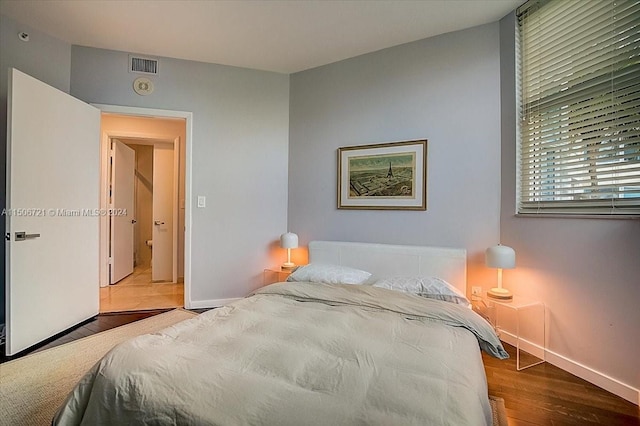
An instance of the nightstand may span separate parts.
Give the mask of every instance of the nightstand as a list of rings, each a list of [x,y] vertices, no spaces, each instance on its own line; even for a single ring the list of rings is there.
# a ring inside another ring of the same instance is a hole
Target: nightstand
[[[506,301],[486,297],[482,298],[487,307],[487,318],[495,328],[501,340],[516,347],[516,366],[519,371],[545,362],[546,343],[545,334],[545,305],[541,302],[514,295],[512,300]]]
[[[283,270],[279,268],[270,268],[268,269],[264,269],[263,274],[263,285],[267,285],[273,283],[286,281],[287,277],[294,271],[292,270]]]

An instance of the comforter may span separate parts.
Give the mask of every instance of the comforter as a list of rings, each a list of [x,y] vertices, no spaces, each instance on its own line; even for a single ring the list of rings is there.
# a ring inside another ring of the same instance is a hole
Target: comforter
[[[491,425],[491,419],[486,380],[479,348],[502,359],[508,356],[490,326],[470,309],[454,304],[369,286],[333,285],[310,283],[279,283],[262,288],[249,297],[225,307],[209,311],[157,333],[137,337],[114,348],[86,374],[69,396],[54,418],[53,425],[410,425]]]

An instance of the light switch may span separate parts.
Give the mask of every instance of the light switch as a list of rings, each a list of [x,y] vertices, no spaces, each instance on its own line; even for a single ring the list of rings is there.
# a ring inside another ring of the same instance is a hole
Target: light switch
[[[197,207],[200,208],[205,208],[206,206],[206,197],[204,196],[198,196],[197,199]]]

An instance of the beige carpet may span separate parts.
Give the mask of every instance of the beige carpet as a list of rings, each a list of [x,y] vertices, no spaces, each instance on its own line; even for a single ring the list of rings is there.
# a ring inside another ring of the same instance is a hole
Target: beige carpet
[[[39,425],[50,425],[55,412],[75,385],[86,372],[114,346],[132,337],[157,331],[186,319],[192,318],[198,314],[181,309],[177,309],[87,337],[40,352],[35,353],[0,365],[0,424],[20,426]]]
[[[493,426],[508,426],[508,420],[506,415],[506,411],[503,398],[493,396],[489,394],[489,399],[492,412],[493,416]]]

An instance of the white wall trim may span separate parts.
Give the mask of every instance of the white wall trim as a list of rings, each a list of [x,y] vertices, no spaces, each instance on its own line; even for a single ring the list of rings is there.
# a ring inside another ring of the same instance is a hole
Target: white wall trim
[[[214,308],[220,307],[240,300],[243,298],[228,298],[226,299],[217,299],[205,300],[191,301],[190,309]]]
[[[635,388],[607,375],[552,351],[546,349],[547,361],[554,365],[604,389],[629,401],[640,406],[640,389]]]
[[[185,224],[184,267],[184,305],[186,309],[194,308],[191,299],[191,270],[192,264],[191,260],[192,222],[191,196],[192,180],[192,138],[193,116],[193,112],[156,109],[102,104],[91,104],[103,112],[137,116],[142,116],[164,118],[184,118],[186,123],[185,151]]]
[[[179,189],[180,165],[180,156],[181,152],[180,143],[180,137],[176,137],[173,141],[174,172],[173,181],[173,188],[174,192],[173,197],[173,217],[174,221],[173,232],[173,244],[172,267],[173,272],[172,277],[172,283],[178,283],[178,266],[179,226],[179,210],[180,206]],[[186,184],[186,178],[185,180],[185,186]]]
[[[534,356],[546,361],[547,350],[538,344],[526,340],[521,338],[520,341],[520,349]],[[499,336],[501,340],[517,348],[517,340],[516,335],[502,329],[499,329]]]
[[[640,389],[635,388],[605,374],[555,352],[546,348],[544,351],[546,361],[555,366],[589,382],[610,392],[632,403],[640,406]],[[516,347],[516,336],[501,329],[500,336],[501,340]],[[520,339],[522,349],[526,351],[528,347],[542,349],[539,345]]]

